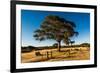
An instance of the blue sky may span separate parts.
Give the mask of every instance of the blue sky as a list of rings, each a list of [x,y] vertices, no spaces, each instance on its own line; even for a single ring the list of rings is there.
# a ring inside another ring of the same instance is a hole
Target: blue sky
[[[73,37],[72,40],[74,40],[76,44],[85,43],[89,43],[90,41],[90,14],[88,13],[81,13],[77,12],[79,13],[73,12],[60,12],[48,11],[44,11],[28,10],[21,10],[21,23],[22,29],[21,34],[22,34],[21,38],[22,36],[22,46],[30,46],[28,45],[37,46],[47,46],[52,45],[57,42],[54,40],[49,40],[41,41],[41,42],[37,40],[35,40],[35,38],[33,36],[35,30],[39,28],[44,19],[47,15],[57,15],[61,17],[67,19],[65,20],[73,21],[76,25],[76,26],[75,30],[79,32],[79,35],[77,37]]]

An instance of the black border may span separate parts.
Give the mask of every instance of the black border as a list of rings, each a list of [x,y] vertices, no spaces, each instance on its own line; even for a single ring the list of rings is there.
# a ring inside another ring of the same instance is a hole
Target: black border
[[[11,27],[10,31],[11,35],[10,33],[10,42],[11,40],[10,44],[11,50],[10,52],[12,53],[10,55],[11,57],[10,65],[11,63],[10,68],[11,73],[20,72],[25,72],[34,71],[38,71],[53,70],[70,69],[86,68],[97,67],[97,6],[89,5],[85,5],[73,4],[69,4],[55,3],[41,2],[26,1],[11,1],[11,10],[10,8],[11,12],[10,11],[11,15],[10,13],[11,17],[11,22],[10,20],[11,24],[10,29]],[[94,9],[94,35],[95,33],[94,38],[94,49],[95,47],[94,54],[94,64],[84,65],[80,65],[68,66],[64,66],[52,67],[48,67],[34,68],[30,68],[20,69],[16,69],[16,5],[18,4],[29,5],[33,5],[48,6],[52,6],[65,7],[80,8]]]

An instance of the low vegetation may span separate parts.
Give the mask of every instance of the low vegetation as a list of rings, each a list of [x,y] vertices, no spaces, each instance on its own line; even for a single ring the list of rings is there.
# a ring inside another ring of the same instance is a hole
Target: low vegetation
[[[62,46],[61,49],[60,53],[57,49],[58,48],[53,47],[55,46],[51,46],[47,47],[49,46],[42,47],[38,47],[38,49],[36,49],[36,47],[30,49],[30,52],[28,49],[28,52],[26,49],[26,52],[24,48],[24,50],[25,52],[22,51],[21,55],[22,61],[21,59],[22,63],[40,62],[49,61],[49,62],[56,61],[63,61],[67,60],[65,61],[72,60],[89,60],[90,56],[90,49],[89,45],[86,45],[82,44],[80,45],[66,46]],[[27,48],[29,49],[29,47]],[[22,49],[23,51],[23,48]]]

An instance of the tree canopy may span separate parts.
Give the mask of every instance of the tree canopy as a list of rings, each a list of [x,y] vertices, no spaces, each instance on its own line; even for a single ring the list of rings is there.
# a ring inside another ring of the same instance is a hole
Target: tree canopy
[[[76,27],[75,23],[71,21],[69,21],[61,17],[54,15],[49,15],[47,16],[46,16],[44,20],[40,26],[40,28],[35,31],[35,35],[33,36],[37,39],[36,40],[44,41],[42,40],[51,39],[56,40],[58,43],[58,48],[60,52],[61,41],[63,41],[65,44],[67,42],[68,44],[68,40],[75,35],[78,35],[78,32],[75,31],[75,27]]]

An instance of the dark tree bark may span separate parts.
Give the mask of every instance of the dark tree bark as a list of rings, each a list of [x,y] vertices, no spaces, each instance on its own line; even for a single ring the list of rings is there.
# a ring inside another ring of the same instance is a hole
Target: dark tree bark
[[[61,41],[58,41],[58,50],[60,53],[61,49]]]

